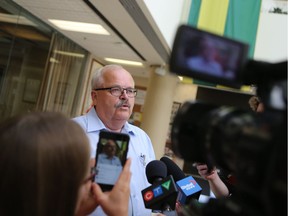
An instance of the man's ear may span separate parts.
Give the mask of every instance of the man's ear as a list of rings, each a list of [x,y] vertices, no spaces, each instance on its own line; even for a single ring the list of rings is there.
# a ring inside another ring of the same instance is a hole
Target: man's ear
[[[91,91],[91,98],[93,102],[94,105],[96,105],[97,99],[97,92],[95,91]]]
[[[97,96],[97,92],[95,91],[91,91],[91,98],[92,100],[96,99]]]

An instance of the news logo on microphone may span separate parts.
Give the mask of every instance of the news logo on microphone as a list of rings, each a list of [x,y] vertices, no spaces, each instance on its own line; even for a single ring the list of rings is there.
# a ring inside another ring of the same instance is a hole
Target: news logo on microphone
[[[198,200],[201,194],[202,190],[202,189],[196,181],[192,176],[186,176],[184,172],[180,169],[177,164],[167,157],[163,157],[159,160],[165,163],[167,168],[167,174],[172,175],[174,180],[175,180],[179,193],[178,195],[177,202],[182,203],[180,204],[185,205],[189,203],[193,199]]]
[[[187,203],[188,200],[187,199],[191,200],[193,198],[197,200],[198,200],[201,193],[202,189],[192,176],[189,176],[185,178],[176,182],[178,187],[180,191],[181,189],[181,193],[178,194],[178,199],[177,197],[178,202],[182,203]]]
[[[164,205],[169,205],[174,211],[178,194],[178,190],[173,178],[171,174],[160,181],[141,191],[144,202],[146,208],[154,210],[162,210]]]

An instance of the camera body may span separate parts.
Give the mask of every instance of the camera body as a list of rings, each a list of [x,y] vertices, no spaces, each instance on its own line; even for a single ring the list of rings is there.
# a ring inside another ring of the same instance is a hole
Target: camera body
[[[236,191],[231,197],[223,199],[212,199],[206,204],[200,206],[194,201],[182,209],[182,215],[236,215],[262,216],[275,215],[280,211],[287,213],[287,95],[287,62],[274,63],[260,62],[247,59],[247,45],[222,37],[201,31],[189,26],[180,26],[177,32],[170,61],[171,66],[170,70],[174,73],[187,76],[205,81],[237,88],[242,85],[257,85],[257,95],[261,98],[265,108],[264,113],[256,113],[252,111],[229,106],[210,104],[200,101],[186,101],[179,110],[174,119],[171,132],[172,149],[177,156],[191,163],[197,162],[206,163],[210,169],[216,165],[231,172],[237,180]],[[206,67],[199,68],[193,67],[187,63],[187,58],[183,54],[188,45],[192,48],[199,45],[188,43],[188,37],[198,38],[198,33],[200,38],[208,37],[222,49],[231,53],[236,52],[230,63],[233,76],[226,76],[208,72]]]

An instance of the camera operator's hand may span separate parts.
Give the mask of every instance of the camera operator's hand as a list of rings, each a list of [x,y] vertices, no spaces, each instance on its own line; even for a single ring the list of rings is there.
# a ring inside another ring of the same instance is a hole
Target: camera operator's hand
[[[226,197],[229,196],[229,191],[227,187],[224,183],[219,176],[217,172],[216,167],[211,171],[209,173],[208,168],[209,167],[205,164],[197,163],[196,165],[199,175],[207,180],[208,180],[210,187],[216,198]]]

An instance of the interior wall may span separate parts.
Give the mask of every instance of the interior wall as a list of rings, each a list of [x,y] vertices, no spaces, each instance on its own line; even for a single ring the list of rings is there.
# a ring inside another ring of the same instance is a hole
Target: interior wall
[[[192,100],[196,98],[197,91],[198,87],[197,85],[181,83],[179,81],[179,83],[175,92],[174,99],[174,101],[178,102],[183,103],[188,100]]]
[[[254,57],[256,59],[270,62],[274,62],[281,61],[287,59],[287,27],[287,15],[283,14],[267,13],[262,12],[260,15],[258,30],[256,41]]]
[[[152,0],[144,0],[145,3],[150,12],[167,42],[170,48],[172,48],[175,33],[180,23],[185,22],[187,22],[187,18],[189,13],[190,8],[191,0],[156,0],[158,1]],[[165,8],[165,10],[162,9]]]
[[[135,77],[134,75],[133,79],[134,77],[135,85],[137,86],[146,87],[147,88],[149,84],[149,78],[141,77]]]

